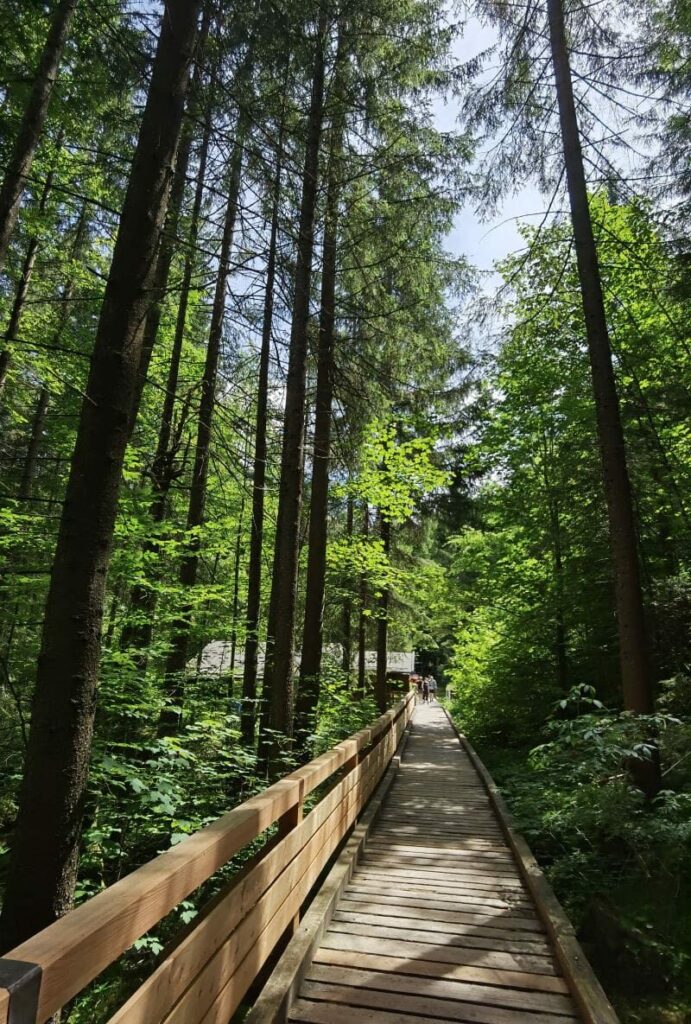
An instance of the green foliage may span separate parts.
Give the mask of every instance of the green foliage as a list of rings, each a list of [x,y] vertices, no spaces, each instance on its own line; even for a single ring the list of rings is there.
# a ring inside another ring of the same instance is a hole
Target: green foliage
[[[612,188],[590,196],[632,479],[658,690],[656,715],[637,719],[620,713],[612,573],[579,283],[569,224],[562,216],[522,234],[526,250],[503,261],[496,345],[475,307],[463,321],[459,305],[473,278],[464,260],[444,249],[462,198],[480,194],[485,209],[527,177],[554,186],[562,170],[548,62],[544,62],[544,6],[480,0],[471,7],[497,31],[496,45],[461,69],[452,46],[457,28],[439,0],[330,6],[325,137],[341,115],[344,127],[335,318],[334,416],[324,630],[326,644],[371,642],[387,593],[389,647],[418,650],[453,691],[452,711],[492,766],[567,908],[588,934],[605,895],[627,958],[619,966],[644,980],[629,1002],[600,963],[630,1022],[642,1020],[641,997],[656,990],[655,970],[682,1006],[691,954],[689,899],[691,542],[690,305],[688,301],[689,2],[646,0],[637,13],[646,35],[628,52],[616,22],[623,5],[569,4],[569,28],[586,136],[619,92],[622,67],[664,90],[665,110],[644,112],[662,130],[673,192],[660,203]],[[158,334],[123,472],[104,612],[96,726],[76,900],[81,902],[265,785],[256,752],[240,743],[238,674],[203,671],[201,653],[212,639],[244,647],[259,341],[263,331],[265,261],[279,142],[278,246],[270,370],[260,639],[265,639],[294,275],[294,248],[312,68],[315,7],[290,1],[281,11],[246,10],[213,27],[185,127],[192,132],[191,157]],[[16,817],[45,599],[90,354],[133,153],[161,4],[105,0],[79,6],[0,286],[0,322],[11,364],[0,402],[0,752],[0,861],[4,863]],[[227,178],[226,156],[235,143],[239,67],[249,120],[211,441],[204,523],[189,530],[187,517],[202,375]],[[68,1010],[72,1024],[104,1019],[151,969],[160,951],[252,853],[247,850],[140,941]],[[48,24],[48,4],[7,0],[0,11],[0,159],[8,154]],[[377,717],[372,693],[325,654],[311,753],[316,755]],[[173,736],[159,736],[164,666],[181,616],[190,623],[190,657],[178,703],[183,723]],[[180,299],[188,302],[163,497],[153,473]],[[664,791],[650,804],[627,781],[630,762],[653,756],[656,738],[664,772]],[[469,133],[437,131],[435,102],[452,92],[461,100],[467,128],[484,134],[475,165]],[[206,108],[213,128],[196,241],[188,241]],[[28,256],[36,257],[15,337],[4,337]],[[324,190],[319,188],[311,306],[318,307]],[[587,155],[609,182],[612,151],[589,140]],[[200,555],[195,586],[180,584],[179,566],[191,549]],[[490,351],[470,365],[465,338],[476,331]],[[338,93],[333,69],[338,45],[346,55]],[[187,296],[179,293],[188,256],[193,279]],[[502,57],[496,74],[477,78],[493,55]]]
[[[354,693],[352,680],[326,655],[320,679],[320,694],[317,719],[318,724],[312,747],[314,756],[333,747],[336,743],[372,723],[378,716],[375,700],[371,691],[365,694]]]
[[[691,739],[691,721],[662,713],[647,717],[612,712],[598,701],[592,688],[578,685],[557,702],[544,730],[545,742],[532,749],[496,745],[490,740],[482,740],[481,753],[507,797],[518,829],[525,835],[586,943],[592,958],[627,1024],[641,1020],[641,996],[664,992],[665,1001],[655,1005],[676,1006],[691,998],[687,982],[691,960],[691,931],[688,926],[691,897],[688,881],[691,864],[691,766],[679,762],[679,750],[688,750]],[[656,735],[666,786],[651,803],[629,782],[628,769],[632,759],[651,757],[649,736]]]

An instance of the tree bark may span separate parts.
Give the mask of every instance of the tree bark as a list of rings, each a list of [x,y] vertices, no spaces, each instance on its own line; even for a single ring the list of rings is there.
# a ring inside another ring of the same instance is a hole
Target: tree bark
[[[112,549],[118,495],[141,348],[141,326],[148,307],[159,237],[164,221],[170,183],[170,173],[180,129],[199,6],[189,0],[168,0],[140,131],[97,330],[60,525],[45,614],[26,762],[0,929],[0,949],[7,950],[55,920],[71,906],[77,870],[79,843],[90,758],[106,574]]]
[[[22,265],[8,324],[5,334],[5,346],[0,355],[0,394],[2,394],[11,362],[12,354],[12,343],[18,339],[21,319],[26,301],[38,251],[40,242],[38,235],[34,235],[29,240]],[[44,212],[54,179],[55,170],[53,167],[47,176],[38,206],[39,214]]]
[[[359,591],[360,609],[358,623],[358,668],[357,672],[358,690],[363,697],[366,690],[366,657],[367,635],[367,620],[366,609],[368,597],[367,579],[364,572],[360,579]],[[369,508],[365,503],[362,536],[366,542],[369,535]]]
[[[232,700],[234,687],[234,676],[237,648],[237,630],[239,606],[240,574],[241,559],[243,554],[242,539],[245,527],[245,516],[246,494],[244,483],[247,471],[248,449],[246,445],[242,468],[242,490],[240,507],[236,531],[234,557],[232,606],[231,619],[231,646],[230,669],[228,689],[228,696]]]
[[[168,207],[165,229],[162,234],[156,265],[156,271],[153,288],[153,300],[147,314],[143,336],[141,357],[136,390],[131,413],[130,432],[134,428],[158,333],[166,296],[171,267],[178,242],[178,230],[181,211],[187,184],[187,177],[192,149],[194,124],[191,115],[182,130],[175,162],[175,169]],[[197,44],[195,64],[190,87],[190,96],[193,104],[200,86],[205,49],[209,33],[211,5],[207,4],[204,8]]]
[[[274,292],[276,268],[283,150],[285,103],[278,138],[276,164],[273,186],[272,213],[265,285],[255,427],[255,448],[253,466],[252,506],[246,616],[245,653],[243,673],[241,727],[242,743],[248,747],[254,747],[255,730],[259,634],[261,603],[262,557],[266,477],[269,367],[273,324]]]
[[[50,398],[50,391],[42,384],[29,439],[18,495],[19,500],[27,501],[32,497],[34,484],[38,466],[38,459]],[[51,346],[58,347],[68,321],[70,306],[75,287],[75,281],[71,278],[64,287],[60,299],[60,308],[57,325],[51,339]],[[86,210],[86,203],[82,208],[77,222],[71,255],[72,262],[79,257],[87,227]],[[10,625],[7,629],[0,627],[0,632],[8,638],[4,641],[5,659],[9,661],[11,642],[20,605],[15,603],[13,611],[8,617]],[[6,586],[0,585],[0,620],[2,616],[2,609],[8,595]],[[0,570],[0,584],[2,583],[2,570]]]
[[[211,101],[207,107],[199,153],[197,173],[176,320],[156,449],[150,471],[153,495],[149,513],[155,528],[166,520],[169,492],[176,474],[176,458],[179,447],[179,438],[173,436],[175,409],[178,396],[178,382],[186,325],[205,182],[212,123],[211,116]],[[155,588],[147,582],[137,582],[131,589],[129,597],[129,620],[122,632],[120,643],[122,650],[131,650],[134,666],[139,673],[147,671],[148,651],[152,637],[157,596]],[[154,537],[144,543],[144,555],[155,557],[159,550],[158,540]],[[185,422],[182,415],[176,433],[180,436]],[[142,378],[140,365],[138,388]]]
[[[300,514],[302,500],[308,323],[320,144],[323,120],[325,64],[326,18],[322,13],[317,34],[305,153],[288,370],[286,389],[281,470],[265,672],[265,688],[269,701],[267,712],[268,723],[274,737],[281,734],[289,738],[292,732],[293,692],[293,640],[297,595]],[[277,745],[273,740],[270,746],[277,755]]]
[[[565,693],[568,689],[569,678],[568,673],[567,642],[565,619],[564,594],[564,579],[560,516],[558,503],[556,498],[550,498],[550,514],[552,538],[556,606],[555,613],[555,650],[558,687]]]
[[[323,644],[323,628],[328,520],[329,468],[331,440],[334,360],[335,300],[337,264],[338,206],[340,190],[340,159],[344,126],[343,107],[339,105],[332,131],[327,177],[327,191],[324,224],[323,258],[317,360],[316,402],[312,462],[312,472],[302,654],[294,726],[297,746],[302,749],[314,729],[320,690],[320,678]],[[335,93],[338,102],[340,62],[337,57]]]
[[[13,231],[16,223],[21,199],[31,168],[45,120],[63,52],[78,0],[60,0],[55,9],[32,89],[7,166],[0,191],[0,271],[2,271]]]
[[[24,463],[18,495],[21,500],[28,500],[32,495],[37,469],[38,455],[44,432],[50,396],[47,388],[43,386],[40,391],[32,423],[32,427]]]
[[[551,478],[550,467],[554,462],[554,448],[543,428],[541,439],[542,449],[542,473],[545,497],[548,513],[553,566],[554,599],[555,603],[554,618],[555,631],[554,642],[557,682],[560,690],[564,692],[568,691],[568,673],[567,640],[565,621],[564,582],[561,519],[559,497]]]
[[[390,596],[389,589],[385,586],[380,597],[377,622],[377,647],[376,652],[377,658],[375,684],[375,697],[378,708],[382,713],[386,711],[388,702],[387,697],[388,630],[388,616]],[[390,554],[391,544],[391,522],[380,514],[380,536],[382,540],[384,553],[388,559]]]
[[[230,163],[229,189],[210,324],[205,364],[202,381],[194,462],[186,528],[191,534],[188,550],[181,563],[179,581],[188,594],[197,583],[200,548],[199,531],[205,519],[209,457],[217,378],[221,349],[227,285],[230,272],[230,261],[237,218],[245,133],[247,128],[247,115],[244,109],[239,114],[235,141]],[[181,707],[184,696],[184,677],[188,656],[189,641],[192,624],[192,606],[186,603],[174,622],[171,648],[166,661],[164,680],[164,693],[166,700],[159,719],[159,735],[170,735],[176,733],[181,721]]]
[[[342,668],[349,678],[352,671],[352,600],[349,595],[344,598],[342,616],[342,631],[343,649]],[[354,522],[354,499],[350,494],[347,500],[346,523],[346,533],[349,539],[352,539]]]
[[[565,165],[587,337],[613,563],[624,708],[637,713],[648,714],[654,710],[653,692],[632,497],[619,404],[614,375],[597,250],[593,232],[574,95],[562,0],[547,0],[552,60],[554,69]],[[652,763],[642,771],[646,777],[639,780],[647,792],[659,786],[659,769]]]

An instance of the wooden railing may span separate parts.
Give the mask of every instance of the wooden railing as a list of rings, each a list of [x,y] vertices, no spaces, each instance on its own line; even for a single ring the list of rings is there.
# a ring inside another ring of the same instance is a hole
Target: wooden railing
[[[232,810],[91,899],[10,952],[0,966],[0,1010],[0,1024],[42,1024],[190,894],[269,827],[278,823],[277,839],[218,893],[146,980],[109,1021],[114,1024],[226,1024],[283,935],[293,925],[308,894],[382,778],[412,714],[413,693],[373,724]],[[303,818],[304,798],[342,769],[344,775]]]

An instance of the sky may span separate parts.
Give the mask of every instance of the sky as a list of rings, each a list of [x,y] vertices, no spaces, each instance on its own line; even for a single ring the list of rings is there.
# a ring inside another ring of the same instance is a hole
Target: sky
[[[447,246],[454,255],[466,257],[473,266],[483,271],[491,271],[494,263],[509,254],[522,248],[523,244],[518,232],[518,224],[520,220],[536,222],[543,216],[546,205],[545,197],[534,187],[527,185],[505,199],[497,216],[486,221],[472,205],[465,206],[456,217],[454,228],[448,237]],[[456,40],[453,49],[454,56],[460,61],[468,60],[493,44],[495,37],[494,31],[473,18],[469,21],[462,37]],[[437,101],[434,106],[435,125],[439,130],[449,131],[458,127],[458,105],[452,98],[449,102]]]

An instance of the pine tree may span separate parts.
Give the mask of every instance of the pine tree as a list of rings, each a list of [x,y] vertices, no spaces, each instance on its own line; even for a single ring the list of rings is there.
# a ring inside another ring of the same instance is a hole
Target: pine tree
[[[78,0],[58,0],[53,13],[48,33],[29,97],[0,188],[0,272],[3,268],[8,248],[16,222],[22,197],[41,135],[71,24],[78,4]]]
[[[183,0],[170,0],[162,26],[148,95],[101,312],[63,510],[43,626],[42,644],[32,708],[31,729],[12,849],[7,893],[0,921],[2,950],[9,949],[63,914],[71,904],[77,868],[85,789],[88,775],[99,661],[100,637],[106,574],[111,553],[121,471],[127,442],[130,411],[136,385],[141,342],[140,325],[147,311],[155,266],[155,256],[166,211],[173,160],[179,135],[200,5]]]

